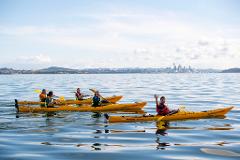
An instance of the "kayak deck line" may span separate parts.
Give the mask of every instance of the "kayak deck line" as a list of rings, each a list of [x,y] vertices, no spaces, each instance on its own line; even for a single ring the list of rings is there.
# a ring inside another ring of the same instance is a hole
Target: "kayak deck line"
[[[76,100],[70,99],[66,100],[62,101],[64,100],[58,100],[57,98],[57,102],[56,105],[61,105],[76,104],[91,104],[92,102],[92,98],[89,98],[81,100]],[[45,104],[45,102],[35,101],[18,101],[18,104],[21,105],[38,105]],[[115,103],[119,101],[121,99],[122,99],[123,96],[119,95],[120,96],[113,95],[115,96],[112,96],[104,98],[105,99],[111,103]]]

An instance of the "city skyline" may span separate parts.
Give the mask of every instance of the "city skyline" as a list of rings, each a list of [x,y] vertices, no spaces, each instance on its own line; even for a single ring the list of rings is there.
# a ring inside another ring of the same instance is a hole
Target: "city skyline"
[[[0,68],[0,74],[120,74],[124,73],[128,74],[135,73],[151,73],[155,74],[162,73],[240,73],[240,68],[230,68],[222,70],[218,69],[214,69],[208,68],[210,69],[193,68],[190,66],[182,66],[181,64],[175,65],[177,64],[172,64],[174,65],[162,68],[150,68],[152,67],[144,68],[138,68],[140,67],[132,68],[89,68],[79,69],[69,68],[54,66],[38,69],[31,69],[25,70],[9,68]]]
[[[6,1],[4,0],[0,2],[0,68],[5,67],[23,69],[39,69],[51,66],[57,66],[73,68],[115,68],[138,67],[142,68],[147,67],[154,67],[161,68],[170,66],[174,63],[197,68],[204,68],[223,69],[239,67],[240,55],[240,33],[239,6],[240,2],[236,0],[199,0],[193,1],[187,0],[179,1],[175,0],[165,1],[149,1],[145,0],[133,1],[70,1],[66,1],[62,0],[58,1],[27,1]]]

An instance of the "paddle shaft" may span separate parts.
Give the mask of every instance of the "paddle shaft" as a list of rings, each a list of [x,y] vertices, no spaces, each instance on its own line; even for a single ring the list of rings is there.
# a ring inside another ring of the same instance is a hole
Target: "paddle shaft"
[[[109,103],[112,103],[109,101],[99,94],[99,95],[101,98]],[[95,93],[96,93],[96,90],[92,89],[88,89],[91,91]]]

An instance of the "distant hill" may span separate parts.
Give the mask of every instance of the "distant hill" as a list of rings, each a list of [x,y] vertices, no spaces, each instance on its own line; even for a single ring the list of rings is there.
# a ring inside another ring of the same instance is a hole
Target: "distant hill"
[[[35,74],[77,74],[81,73],[80,70],[74,69],[65,68],[61,67],[53,66],[51,67],[42,69],[33,71]]]
[[[222,73],[240,73],[240,68],[229,68],[231,69],[223,70]]]
[[[0,74],[32,74],[32,70],[15,70],[11,68],[0,68]]]
[[[0,74],[12,74],[17,71],[11,68],[1,68],[0,70]]]
[[[122,74],[129,73],[157,73],[179,73],[177,74],[184,73],[240,73],[240,68],[233,68],[225,70],[207,69],[194,69],[189,66],[188,68],[186,67],[176,67],[170,68],[172,67],[160,68],[94,68],[84,69],[78,70],[80,69],[73,69],[61,67],[53,66],[47,68],[36,70],[17,70],[10,68],[0,68],[0,74],[119,74],[124,73]]]
[[[46,68],[37,70],[17,70],[10,68],[0,68],[0,74],[78,74],[82,73],[81,71],[76,69],[72,69],[60,67],[53,66],[53,67]]]

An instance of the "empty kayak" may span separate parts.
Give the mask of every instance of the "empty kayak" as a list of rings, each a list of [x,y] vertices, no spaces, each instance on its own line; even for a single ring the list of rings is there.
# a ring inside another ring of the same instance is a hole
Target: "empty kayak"
[[[145,102],[137,102],[135,103],[116,104],[111,104],[103,106],[93,107],[90,105],[76,106],[72,106],[68,105],[64,106],[64,105],[52,108],[43,107],[25,106],[18,106],[17,102],[15,105],[18,111],[21,112],[52,112],[63,111],[67,111],[86,112],[99,112],[118,111],[138,111],[142,109],[147,103]]]
[[[165,121],[181,120],[190,119],[194,119],[207,118],[224,116],[227,113],[234,107],[232,106],[230,107],[229,107],[217,109],[205,111],[196,112],[184,111],[181,110],[177,113],[170,115],[163,116],[157,115],[152,115],[134,116],[108,116],[106,117],[110,123],[119,122],[131,122],[156,121],[160,121],[158,120]]]
[[[57,100],[57,104],[55,105],[61,105],[76,104],[91,104],[92,102],[92,98],[86,98],[88,99],[80,100],[67,100],[61,101],[63,100]],[[19,101],[18,104],[21,105],[36,105],[45,104],[45,102],[33,101]],[[113,96],[109,97],[106,97],[105,99],[110,102],[113,103],[115,103],[120,100],[123,96]]]

